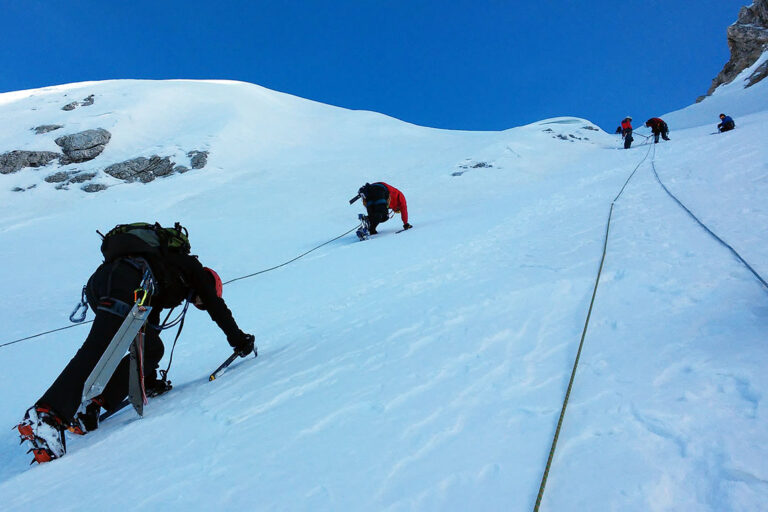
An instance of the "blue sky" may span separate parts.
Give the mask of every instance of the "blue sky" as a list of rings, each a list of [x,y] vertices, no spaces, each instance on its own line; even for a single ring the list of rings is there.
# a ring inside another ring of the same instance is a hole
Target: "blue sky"
[[[516,2],[512,0],[436,1],[404,0],[251,1],[143,0],[105,2],[81,1],[0,0],[5,23],[0,53],[4,69],[0,75],[0,92],[80,81],[119,78],[196,78],[237,79],[341,107],[378,111],[416,124],[450,129],[499,130],[555,116],[572,115],[588,118],[610,132],[625,114],[640,120],[684,107],[703,94],[728,58],[725,28],[736,20],[739,8],[751,0],[660,0]]]

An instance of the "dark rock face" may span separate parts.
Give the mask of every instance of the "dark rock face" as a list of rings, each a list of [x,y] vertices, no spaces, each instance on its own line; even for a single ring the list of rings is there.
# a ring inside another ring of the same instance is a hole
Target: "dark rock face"
[[[34,128],[35,134],[44,134],[52,131],[57,130],[63,127],[62,125],[41,125]]]
[[[714,79],[706,95],[711,95],[718,86],[732,82],[744,69],[753,65],[768,47],[768,0],[755,0],[753,4],[740,10],[737,22],[727,28],[727,38],[730,51],[730,59],[718,75]],[[768,65],[763,64],[749,79],[748,86],[753,85],[763,79],[768,73]],[[696,102],[703,100],[706,96],[701,96]]]
[[[201,151],[195,150],[187,153],[187,156],[191,159],[190,164],[192,169],[199,169],[204,168],[207,163],[208,151]]]
[[[77,163],[87,161],[93,159],[101,153],[111,138],[111,133],[102,128],[98,128],[77,133],[63,136],[56,139],[55,143],[61,147],[64,154],[60,163],[64,165],[71,163]]]
[[[106,168],[104,172],[116,178],[129,182],[140,181],[144,184],[152,181],[158,177],[166,176],[174,172],[174,164],[169,157],[160,157],[155,155],[149,158],[140,157],[112,165]]]
[[[7,174],[16,172],[25,167],[37,167],[44,166],[61,156],[59,153],[44,151],[25,151],[18,150],[0,154],[0,174]]]

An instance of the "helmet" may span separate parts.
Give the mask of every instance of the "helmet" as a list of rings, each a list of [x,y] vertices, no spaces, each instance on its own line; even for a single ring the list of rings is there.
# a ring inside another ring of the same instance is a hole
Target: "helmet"
[[[215,287],[217,297],[221,298],[223,294],[223,284],[219,276],[213,269],[204,266],[204,269],[212,279]],[[205,305],[200,301],[199,296],[195,298],[193,303],[198,309],[202,310],[206,310]]]
[[[626,119],[630,121],[632,120],[632,117],[630,116],[626,116],[625,120]]]
[[[217,273],[212,269],[204,266],[204,270],[208,272],[212,277],[214,281],[217,297],[221,298],[223,294],[223,284],[221,279]]]
[[[719,118],[723,118],[726,117],[724,113],[720,113],[722,114],[719,114]]]

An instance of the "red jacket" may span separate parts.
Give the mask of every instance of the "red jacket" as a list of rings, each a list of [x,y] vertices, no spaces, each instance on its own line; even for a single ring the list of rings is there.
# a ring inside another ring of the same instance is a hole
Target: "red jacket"
[[[646,121],[645,126],[651,128],[654,133],[662,131],[667,124],[660,118],[655,117]]]
[[[630,121],[628,120],[630,119],[624,119],[621,123],[621,127],[623,131],[628,130],[632,130],[632,126]]]
[[[388,207],[396,212],[400,212],[403,224],[406,224],[408,221],[407,202],[402,192],[396,188],[384,182],[379,182],[386,186],[389,192],[389,200]]]

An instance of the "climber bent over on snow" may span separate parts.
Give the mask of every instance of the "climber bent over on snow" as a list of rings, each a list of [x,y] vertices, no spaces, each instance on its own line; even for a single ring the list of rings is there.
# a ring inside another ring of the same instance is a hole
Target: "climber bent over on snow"
[[[24,419],[17,427],[22,439],[31,442],[35,461],[44,462],[63,456],[65,452],[64,429],[80,435],[97,428],[99,415],[102,407],[108,411],[119,405],[129,393],[129,356],[123,358],[99,395],[87,403],[81,403],[86,382],[128,314],[136,298],[135,292],[146,275],[151,275],[154,284],[145,304],[152,307],[145,327],[143,359],[145,392],[147,396],[155,396],[170,389],[170,383],[157,377],[156,370],[165,350],[159,335],[161,310],[178,306],[186,300],[207,311],[212,320],[221,328],[235,352],[244,357],[254,351],[254,336],[241,331],[223,299],[221,281],[214,271],[203,266],[194,255],[190,255],[185,229],[177,223],[175,228],[163,228],[157,225],[139,223],[119,226],[106,235],[101,247],[106,259],[90,277],[84,291],[88,303],[96,315],[86,340],[55,381],[27,412]],[[146,247],[145,238],[153,230],[163,236],[177,236],[179,244],[161,247]]]
[[[400,213],[403,224],[403,229],[407,230],[412,227],[408,222],[407,202],[402,192],[396,188],[383,182],[377,182],[372,184],[367,183],[358,190],[358,195],[353,198],[350,203],[354,202],[358,198],[362,198],[368,214],[367,216],[363,216],[363,224],[367,229],[369,234],[377,234],[376,229],[377,225],[389,219],[389,209],[393,209],[395,213]]]
[[[654,143],[658,143],[660,134],[664,141],[667,141],[671,140],[668,137],[669,130],[668,126],[666,122],[659,118],[654,117],[646,121],[645,126],[651,128],[652,132],[654,136]]]

